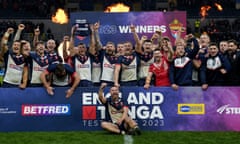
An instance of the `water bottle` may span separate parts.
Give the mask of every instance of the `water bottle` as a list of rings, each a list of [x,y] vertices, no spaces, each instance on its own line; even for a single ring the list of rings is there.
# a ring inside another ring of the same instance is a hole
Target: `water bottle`
[[[133,139],[131,135],[124,135],[124,144],[133,144]]]

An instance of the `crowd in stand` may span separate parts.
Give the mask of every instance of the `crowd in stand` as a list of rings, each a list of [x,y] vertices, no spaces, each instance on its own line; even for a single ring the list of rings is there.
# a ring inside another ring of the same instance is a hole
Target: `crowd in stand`
[[[208,33],[209,36],[213,42],[218,42],[224,40],[230,39],[234,39],[239,42],[240,40],[240,31],[239,26],[240,18],[239,20],[238,18],[231,21],[227,19],[208,19],[204,20],[205,24],[202,24],[202,22],[200,19],[196,19],[195,21],[195,25],[193,22],[192,24],[188,22],[187,25],[188,25],[187,28],[188,33],[192,33],[199,37],[200,34],[203,33]]]
[[[227,0],[229,1],[223,0],[177,0],[177,7],[178,9],[182,9],[183,7],[187,9],[198,8],[199,6],[206,5],[214,6],[214,2],[215,3],[221,4],[224,8],[235,8],[235,6],[236,0]]]
[[[69,98],[77,87],[85,87],[100,86],[101,82],[111,86],[141,86],[147,89],[152,86],[168,86],[176,90],[181,86],[201,86],[204,90],[211,86],[240,86],[240,52],[238,48],[237,40],[229,39],[213,43],[207,33],[202,33],[198,39],[193,34],[189,34],[182,38],[181,31],[179,31],[175,43],[171,43],[168,37],[162,36],[160,31],[156,31],[150,39],[146,36],[139,37],[135,29],[134,25],[129,26],[135,40],[135,43],[128,41],[121,43],[108,42],[102,45],[98,32],[100,25],[98,22],[91,25],[90,44],[89,49],[83,42],[75,46],[74,41],[75,26],[72,27],[71,36],[64,36],[61,46],[57,48],[56,42],[51,38],[45,43],[39,39],[40,32],[39,28],[34,29],[34,38],[31,45],[30,40],[21,39],[21,33],[25,28],[25,24],[19,24],[17,29],[9,27],[2,37],[0,59],[5,65],[5,73],[2,87],[18,87],[22,89],[29,87],[44,86],[49,94],[52,95],[54,86],[70,86],[65,97]],[[14,34],[12,33],[16,30],[12,45],[8,45],[10,35]]]
[[[207,5],[214,7],[214,3],[217,3],[223,6],[224,12],[220,13],[221,17],[222,16],[232,14],[231,12],[234,11],[235,13],[236,1],[234,0],[227,0],[229,1],[221,0],[142,0],[140,1],[134,0],[80,0],[37,0],[33,1],[29,0],[0,0],[0,17],[11,17],[18,18],[16,17],[43,18],[48,18],[53,15],[56,11],[56,9],[60,8],[65,9],[67,4],[72,3],[77,4],[78,10],[83,11],[95,11],[95,3],[101,4],[104,11],[110,5],[118,3],[122,3],[130,7],[130,11],[134,10],[134,4],[138,2],[141,4],[141,11],[150,11],[163,10],[157,6],[157,2],[169,4],[167,5],[169,6],[163,9],[171,11],[176,10],[182,10],[187,11],[190,16],[200,16],[199,14],[200,6]],[[219,13],[216,9],[212,8],[210,12],[214,12],[210,14]],[[8,15],[4,14],[8,12]]]
[[[1,11],[0,16],[3,17],[15,17],[13,18],[20,17],[32,17],[30,18],[39,17],[46,18],[50,16],[55,12],[57,8],[64,8],[65,2],[65,0],[34,0],[36,1],[28,0],[1,0],[0,3],[0,7]],[[8,15],[5,14],[7,13]]]
[[[38,23],[34,24],[33,22],[29,20],[25,20],[25,21],[20,22],[25,25],[25,27],[23,31],[25,32],[23,33],[33,33],[35,28],[39,27],[39,28],[41,32],[45,32],[44,23]],[[15,29],[19,28],[18,27],[18,25],[16,21],[12,20],[4,20],[0,21],[0,32],[1,38],[5,32],[7,28],[11,27]]]
[[[22,20],[24,21],[19,22],[25,26],[25,27],[22,32],[21,37],[21,39],[26,39],[24,40],[32,41],[34,37],[34,29],[38,28],[40,31],[40,36],[41,40],[46,41],[49,39],[54,39],[54,35],[52,34],[51,29],[48,28],[48,29],[45,28],[45,24],[43,23],[33,23],[32,21],[28,20]],[[12,20],[3,20],[1,21],[0,22],[0,37],[3,37],[4,34],[9,27],[10,27],[16,30],[17,28],[18,30],[18,25],[16,21]],[[11,44],[11,42],[13,39],[14,38],[13,35],[10,35],[9,39],[10,43],[8,44]],[[57,44],[59,43],[59,40],[56,40]]]

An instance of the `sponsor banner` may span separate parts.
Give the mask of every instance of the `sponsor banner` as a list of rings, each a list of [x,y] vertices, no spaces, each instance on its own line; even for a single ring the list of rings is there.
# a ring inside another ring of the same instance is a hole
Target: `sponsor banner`
[[[190,131],[240,131],[240,87],[209,87],[208,90],[204,91],[199,87],[181,87],[177,92],[168,87],[152,87],[148,90],[141,87],[121,87],[120,90],[121,91],[120,96],[127,102],[129,109],[129,115],[138,122],[139,125],[142,130],[173,131],[183,130]],[[105,119],[105,108],[98,99],[98,87],[77,88],[71,98],[67,99],[65,97],[65,92],[68,87],[56,87],[54,90],[55,94],[53,96],[49,96],[44,88],[28,88],[24,90],[21,90],[17,88],[0,88],[0,131],[48,131],[97,130],[101,130],[101,121]],[[110,97],[108,86],[104,91],[105,96]]]
[[[70,17],[71,25],[77,26],[77,31],[75,34],[75,44],[82,42],[89,44],[89,24],[93,24],[97,22],[101,22],[100,23],[99,33],[101,41],[104,46],[108,41],[112,41],[116,44],[121,42],[130,41],[134,43],[133,35],[130,30],[130,25],[132,24],[136,26],[136,31],[140,38],[144,35],[150,39],[155,31],[161,31],[163,36],[168,36],[173,43],[175,41],[177,32],[181,29],[183,36],[186,34],[186,12],[182,11],[176,12],[139,12],[117,13],[91,12],[79,12],[71,13]]]
[[[205,105],[203,104],[191,104],[185,103],[183,104],[178,104],[178,114],[205,114]]]
[[[33,116],[50,115],[70,115],[71,113],[70,108],[70,104],[53,104],[49,105],[43,104],[39,104],[37,105],[22,105],[22,115],[25,116]]]
[[[138,88],[134,87],[130,89],[128,88],[121,88],[121,97],[127,102],[129,110],[129,115],[139,123],[142,127],[142,128],[151,130],[158,129],[165,126],[165,114],[164,114],[162,109],[166,108],[171,105],[166,105],[162,104],[165,102],[166,103],[165,99],[168,95],[170,97],[165,88],[165,91],[156,91],[156,89],[150,90],[152,91],[147,91],[142,88]],[[93,122],[97,127],[100,125],[100,121],[105,119],[105,108],[102,104],[101,106],[99,99],[98,101],[98,96],[97,92],[83,92],[81,98],[82,96],[82,118],[83,126],[91,129]],[[167,114],[176,115],[176,111],[172,111]],[[106,97],[109,97],[109,93],[105,93]],[[108,91],[107,89],[106,92]]]

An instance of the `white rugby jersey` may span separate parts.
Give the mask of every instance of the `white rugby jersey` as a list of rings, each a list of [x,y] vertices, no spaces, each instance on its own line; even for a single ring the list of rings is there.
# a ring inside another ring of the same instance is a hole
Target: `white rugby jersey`
[[[111,64],[105,56],[104,55],[102,67],[102,71],[101,80],[102,80],[110,82],[114,82],[114,74],[115,64]]]
[[[88,59],[83,63],[81,63],[77,58],[73,59],[75,60],[75,70],[78,74],[79,75],[81,80],[85,80],[92,81],[91,74],[92,71],[90,70],[92,69],[91,66],[91,61],[89,56]]]
[[[33,58],[32,62],[33,60],[32,64],[32,68],[33,66],[32,71],[32,75],[31,82],[29,83],[34,84],[42,84],[42,81],[40,80],[40,76],[43,71],[47,69],[48,65],[48,64],[44,66],[40,66]]]
[[[137,80],[137,59],[135,56],[134,58],[130,64],[128,65],[121,64],[121,70],[122,68],[121,75],[121,81],[125,82],[128,81],[132,81]]]
[[[62,80],[60,80],[55,76],[57,75],[53,74],[53,82],[51,82],[55,85],[60,86],[67,86],[69,83],[69,75],[65,75],[67,76]]]
[[[23,63],[19,65],[16,64],[12,58],[10,54],[8,56],[7,68],[6,71],[4,78],[4,82],[11,84],[18,85],[21,83],[23,71],[25,64],[26,63]]]
[[[93,62],[92,65],[92,82],[95,83],[99,83],[100,82],[101,70],[101,63],[99,63]]]
[[[144,60],[140,60],[140,64],[138,76],[140,77],[138,78],[146,78],[148,74],[150,63],[151,65],[154,61],[154,57],[152,57],[149,61],[145,62]]]

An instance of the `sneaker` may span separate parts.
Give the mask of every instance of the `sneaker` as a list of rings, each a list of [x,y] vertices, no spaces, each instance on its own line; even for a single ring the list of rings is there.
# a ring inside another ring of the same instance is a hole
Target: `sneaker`
[[[135,134],[137,135],[141,135],[141,132],[139,127],[135,127],[134,130]]]
[[[127,135],[136,135],[135,130],[134,129],[130,129],[127,133]]]

